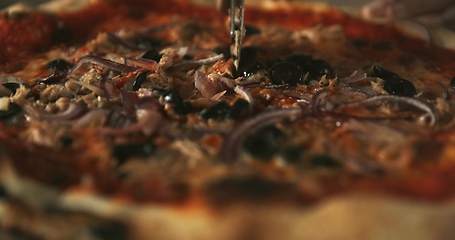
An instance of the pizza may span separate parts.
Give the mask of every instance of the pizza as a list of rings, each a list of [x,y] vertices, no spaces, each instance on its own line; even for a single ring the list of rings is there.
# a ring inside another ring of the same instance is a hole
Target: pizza
[[[358,239],[451,239],[455,237],[453,226],[455,214],[455,51],[449,47],[454,37],[450,31],[433,31],[416,24],[404,24],[365,21],[359,14],[346,12],[326,4],[285,1],[250,1],[245,14],[246,30],[238,69],[234,68],[229,49],[228,17],[207,1],[119,1],[115,0],[75,1],[50,1],[37,7],[15,5],[0,13],[0,236],[4,239]]]

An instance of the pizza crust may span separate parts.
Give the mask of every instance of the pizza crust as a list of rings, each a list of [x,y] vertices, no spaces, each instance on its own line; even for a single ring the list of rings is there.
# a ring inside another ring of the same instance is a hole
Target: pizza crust
[[[392,24],[405,34],[422,39],[433,45],[450,49],[455,49],[455,32],[445,27],[433,25],[429,26],[410,20],[398,20]],[[310,7],[310,9],[323,11],[329,8],[335,8],[346,13],[358,18],[361,18],[360,9],[361,6],[346,6],[340,5],[334,6],[324,2],[309,2],[304,0],[284,1],[278,1],[268,0],[264,1],[258,0],[245,1],[248,8],[271,9],[285,9],[306,8]],[[100,1],[110,1],[108,0],[57,0],[53,1],[51,0],[36,7],[42,11],[51,12],[68,11],[76,11],[90,5]],[[190,0],[194,4],[208,7],[217,8],[219,5],[220,0],[216,1],[208,0]],[[8,8],[8,11],[29,10],[32,8],[26,4],[19,3]],[[391,24],[389,23],[383,22],[380,24]]]
[[[417,240],[440,239],[450,239],[455,237],[453,222],[455,215],[455,202],[431,203],[375,194],[348,193],[327,198],[319,203],[310,205],[280,204],[234,204],[222,209],[211,207],[204,198],[196,197],[182,205],[154,204],[136,204],[125,202],[119,199],[105,198],[90,190],[72,189],[57,194],[53,189],[19,177],[5,161],[0,175],[6,191],[19,202],[26,203],[28,210],[21,210],[15,203],[0,201],[0,224],[7,227],[12,226],[22,228],[39,236],[51,239],[75,239],[74,236],[83,236],[84,224],[76,221],[72,213],[84,214],[92,218],[120,222],[128,226],[130,239],[151,240],[174,240],[189,239],[210,240],[251,239],[272,240],[280,238],[292,240],[304,239],[313,240],[335,239],[346,240],[354,239],[377,240],[398,240],[410,238]],[[50,207],[65,214],[49,217],[41,214]],[[86,239],[95,239],[89,234]],[[28,221],[28,225],[23,225],[24,221]],[[27,219],[34,215],[34,219]],[[71,225],[62,224],[62,221]]]

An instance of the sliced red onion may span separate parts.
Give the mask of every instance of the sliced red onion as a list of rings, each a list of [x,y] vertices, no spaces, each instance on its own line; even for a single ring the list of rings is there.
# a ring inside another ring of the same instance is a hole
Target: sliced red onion
[[[225,90],[220,92],[219,92],[210,98],[210,100],[214,101],[218,101],[228,92]]]
[[[65,79],[70,74],[71,70],[69,68],[62,72],[60,71],[53,71],[55,72],[51,75],[45,78],[41,79],[36,83],[40,84],[38,83],[54,84],[59,82]]]
[[[325,89],[324,89],[315,93],[312,98],[311,102],[311,106],[312,112],[314,116],[318,116],[319,115],[320,107],[320,102],[327,97],[330,92],[329,90]]]
[[[209,99],[213,97],[214,95],[218,93],[218,92],[215,86],[208,78],[205,74],[200,71],[196,71],[194,75],[195,85],[196,89],[198,89],[205,98]]]
[[[130,92],[121,90],[120,92],[121,100],[122,104],[127,116],[133,119],[137,118],[136,117],[136,104],[138,99],[137,99],[136,95]]]
[[[200,55],[209,56],[213,56],[218,54],[214,52],[214,51],[206,49],[192,48],[188,48],[185,55],[191,56],[193,57],[202,56]]]
[[[119,89],[116,88],[115,85],[108,81],[105,81],[104,84],[104,90],[109,98],[111,99],[115,99],[120,97],[120,94]]]
[[[133,126],[129,128],[133,128],[135,127],[139,129],[144,135],[149,136],[156,132],[161,124],[163,119],[162,114],[157,111],[153,109],[138,109],[137,112],[137,116],[138,122]]]
[[[120,129],[118,128],[110,128],[108,127],[101,129],[101,132],[106,135],[117,136],[122,136],[134,134],[142,133],[147,136],[152,135],[156,131],[162,120],[161,114],[157,113],[156,111],[150,110],[145,110],[140,113],[140,121]]]
[[[162,110],[163,106],[162,105],[157,98],[149,96],[145,96],[147,97],[140,98],[137,102],[135,106],[137,110],[154,110],[158,111]]]
[[[235,88],[236,84],[235,80],[230,78],[225,77],[218,74],[217,73],[215,78],[218,79],[225,84],[228,88],[233,89]]]
[[[250,78],[239,81],[236,81],[237,86],[238,85],[245,86],[255,86],[260,84],[261,82],[261,78],[254,78],[250,77]]]
[[[85,63],[90,63],[100,65],[104,67],[124,73],[127,73],[132,72],[136,70],[136,68],[123,64],[112,61],[98,56],[92,55],[88,55],[79,59],[79,60],[73,67],[69,72],[68,74],[72,74],[74,72]]]
[[[223,59],[224,58],[223,54],[220,54],[215,56],[203,59],[198,60],[194,60],[186,61],[174,64],[172,67],[172,69],[181,69],[194,68],[200,66],[214,63]]]
[[[72,80],[74,79],[67,81],[67,83],[72,84],[76,84],[86,88],[87,89],[95,93],[99,96],[104,96],[105,94],[104,90],[96,86],[86,83],[76,80]]]
[[[237,161],[242,145],[249,135],[253,133],[266,126],[276,123],[280,122],[286,119],[294,119],[300,116],[304,113],[304,109],[300,108],[291,108],[287,109],[279,109],[266,112],[260,114],[252,118],[247,120],[235,128],[227,137],[224,142],[220,152],[221,157],[224,162],[232,163]]]
[[[281,91],[285,96],[293,98],[296,101],[300,103],[310,104],[312,102],[310,101],[313,95],[309,93],[300,90],[290,89],[288,90]]]
[[[119,36],[115,33],[108,33],[107,36],[108,36],[108,40],[115,44],[117,44],[124,47],[125,48],[135,51],[138,51],[143,50],[143,49],[131,43]]]
[[[120,136],[133,134],[142,133],[147,136],[153,135],[157,131],[161,124],[163,120],[162,114],[155,109],[155,104],[151,103],[149,104],[144,102],[137,107],[136,114],[137,122],[135,123],[120,129],[112,128],[107,127],[101,130],[102,133],[108,135]]]
[[[72,126],[76,129],[84,129],[92,127],[99,127],[104,126],[106,122],[110,111],[106,109],[93,109],[75,121]]]
[[[338,81],[342,83],[347,83],[345,84],[357,82],[362,80],[367,79],[367,74],[365,73],[359,73],[361,74],[357,74],[342,78],[341,77]]]
[[[415,98],[403,97],[391,95],[378,95],[369,98],[358,101],[347,103],[340,105],[342,107],[347,107],[358,106],[366,104],[379,104],[385,101],[391,102],[397,104],[403,104],[414,107],[419,110],[425,112],[424,117],[426,117],[428,121],[427,121],[430,126],[434,126],[437,119],[436,114],[434,110],[431,106],[424,102],[420,100]]]
[[[79,103],[71,102],[66,110],[60,113],[54,114],[42,113],[38,115],[38,118],[42,120],[55,121],[65,121],[72,120],[79,117],[84,114],[87,110],[87,106],[83,103]]]
[[[238,85],[234,88],[234,91],[238,94],[242,96],[242,98],[243,98],[250,103],[250,107],[254,107],[253,106],[255,102],[253,97],[251,93],[243,87]]]
[[[137,58],[139,59],[133,58],[125,58],[125,64],[129,66],[139,67],[147,70],[154,71],[156,70],[157,63],[156,61],[143,58]]]
[[[124,128],[132,124],[133,120],[129,117],[122,113],[117,111],[111,111],[108,116],[105,123],[104,127],[119,129]]]
[[[373,90],[371,86],[355,87],[347,86],[343,86],[341,87],[342,91],[342,94],[349,95],[353,93],[366,95],[364,96],[369,97],[371,97],[379,94]]]

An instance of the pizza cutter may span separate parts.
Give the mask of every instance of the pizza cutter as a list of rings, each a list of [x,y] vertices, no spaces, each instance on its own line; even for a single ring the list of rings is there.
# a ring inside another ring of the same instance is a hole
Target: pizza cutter
[[[242,40],[245,33],[244,22],[244,17],[245,5],[244,0],[226,0],[222,0],[220,7],[222,11],[227,12],[230,7],[230,33],[231,43],[230,48],[231,58],[236,69],[238,69],[240,59]],[[229,6],[229,1],[231,2]]]
[[[242,40],[245,33],[244,22],[244,13],[245,7],[244,0],[231,0],[231,23],[230,30],[231,44],[230,48],[231,56],[234,66],[238,69],[239,64],[240,60],[241,48]]]

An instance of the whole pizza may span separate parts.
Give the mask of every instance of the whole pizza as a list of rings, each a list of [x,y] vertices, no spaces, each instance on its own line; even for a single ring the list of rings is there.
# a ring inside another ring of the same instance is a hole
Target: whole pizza
[[[243,41],[238,69],[233,63],[230,49],[229,16],[209,1],[170,0],[166,1],[72,0],[50,2],[36,7],[15,5],[0,12],[0,239],[110,240],[255,239],[455,239],[455,58],[453,33],[440,27],[436,30],[414,20],[366,21],[362,16],[377,16],[372,4],[363,15],[344,11],[326,4],[289,1],[247,1]]]

